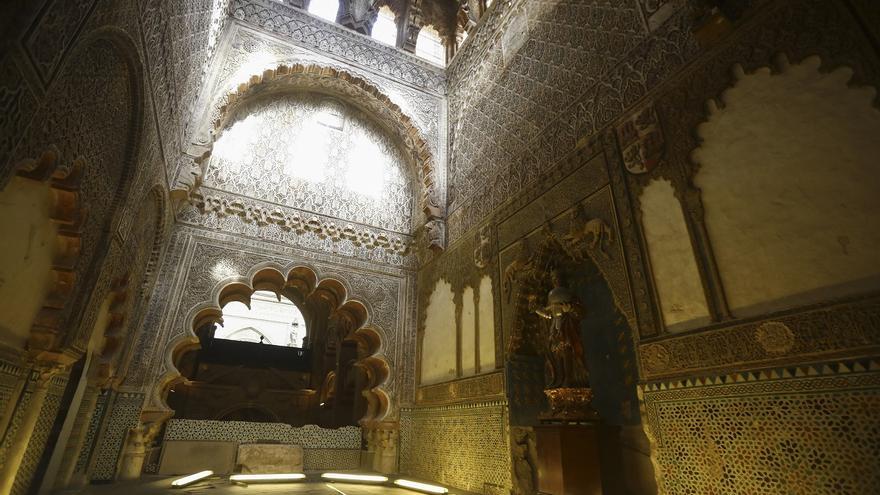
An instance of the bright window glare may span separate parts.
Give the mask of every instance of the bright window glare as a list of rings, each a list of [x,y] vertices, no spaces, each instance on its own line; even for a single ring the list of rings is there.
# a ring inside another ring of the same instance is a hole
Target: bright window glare
[[[289,299],[282,297],[280,301],[273,292],[265,291],[255,291],[251,297],[251,308],[240,302],[229,302],[223,308],[223,325],[215,331],[215,338],[248,342],[261,342],[265,344],[293,347],[302,347],[302,343],[306,333],[306,326],[303,315],[299,310]]]
[[[304,124],[300,133],[289,143],[287,160],[285,164],[284,173],[290,176],[314,183],[320,182],[324,179],[330,143],[330,130],[313,119]]]
[[[391,168],[387,156],[377,145],[365,135],[360,135],[357,141],[353,143],[352,154],[352,161],[346,177],[346,185],[349,190],[356,192],[375,200],[381,197],[384,187],[386,173]]]
[[[309,3],[308,12],[331,22],[335,22],[337,17],[339,6],[338,0],[313,0]]]
[[[416,47],[416,55],[427,60],[434,62],[440,65],[445,65],[445,51],[439,35],[436,30],[428,26],[424,26],[420,30],[417,40]]]
[[[272,55],[264,51],[257,51],[249,55],[245,61],[236,71],[229,80],[227,87],[230,91],[236,90],[240,84],[246,83],[252,76],[262,74],[266,69],[273,68],[277,63],[276,58]]]
[[[396,46],[397,32],[397,27],[395,23],[393,12],[386,6],[383,6],[380,10],[372,29],[371,36],[378,41],[392,46]]]
[[[263,119],[254,115],[250,115],[235,123],[223,132],[214,144],[212,155],[223,161],[227,171],[237,171],[240,167],[251,165],[253,158],[248,150],[256,140],[259,129],[263,123]]]

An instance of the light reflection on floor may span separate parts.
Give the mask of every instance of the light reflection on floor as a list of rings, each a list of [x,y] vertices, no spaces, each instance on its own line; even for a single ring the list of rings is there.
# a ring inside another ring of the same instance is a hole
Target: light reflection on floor
[[[142,478],[136,482],[122,482],[104,485],[92,485],[79,493],[83,495],[161,495],[177,494],[182,495],[261,495],[265,494],[316,495],[423,495],[415,491],[389,486],[377,486],[343,483],[307,482],[276,484],[251,484],[247,486],[240,486],[229,483],[226,477],[214,478],[180,489],[171,489],[170,482],[178,477],[163,477],[154,476]],[[464,493],[450,491],[450,495]]]

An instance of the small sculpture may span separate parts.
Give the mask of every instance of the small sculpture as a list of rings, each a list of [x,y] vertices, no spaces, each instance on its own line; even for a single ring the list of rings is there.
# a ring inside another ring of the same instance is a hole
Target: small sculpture
[[[584,352],[580,336],[580,321],[582,317],[582,309],[578,300],[563,283],[561,275],[557,271],[553,271],[552,276],[554,287],[547,296],[547,305],[542,308],[533,308],[533,312],[550,322],[547,335],[548,343],[547,362],[551,375],[547,383],[548,388],[576,388],[589,386],[589,376],[584,363]]]
[[[480,269],[486,268],[488,266],[491,255],[491,246],[490,239],[491,231],[489,225],[479,230],[477,237],[477,245],[474,251],[474,258],[475,266]]]
[[[582,251],[585,244],[590,251],[598,251],[606,259],[608,259],[607,245],[613,241],[613,233],[611,229],[602,219],[594,218],[582,223],[578,212],[574,212],[571,217],[570,222],[569,233],[562,238],[566,249],[575,260],[583,259]]]

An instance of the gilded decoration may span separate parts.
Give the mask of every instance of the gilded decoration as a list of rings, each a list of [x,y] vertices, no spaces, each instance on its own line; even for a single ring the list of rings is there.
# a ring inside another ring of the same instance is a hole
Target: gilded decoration
[[[503,269],[502,295],[505,305],[513,311],[511,334],[508,343],[509,373],[529,374],[526,356],[541,356],[544,362],[543,385],[548,407],[537,416],[543,420],[596,420],[596,409],[612,422],[636,421],[638,414],[634,409],[634,363],[629,346],[625,344],[630,337],[628,321],[623,315],[599,265],[611,265],[615,235],[608,222],[599,217],[589,219],[582,207],[576,207],[567,216],[567,229],[548,223],[538,232],[521,240],[517,252]],[[532,387],[514,388],[512,403],[517,405],[512,412],[518,424],[532,424],[528,411],[534,411],[543,400],[533,397]],[[621,353],[613,371],[597,358],[611,351],[602,349],[610,343],[608,331],[616,327],[616,352]],[[601,398],[599,407],[590,406],[596,390],[591,389],[590,366],[601,366],[604,379],[597,396]]]
[[[492,397],[504,397],[504,375],[499,372],[491,373],[438,384],[419,387],[416,393],[416,404],[444,404],[480,400],[485,400]]]

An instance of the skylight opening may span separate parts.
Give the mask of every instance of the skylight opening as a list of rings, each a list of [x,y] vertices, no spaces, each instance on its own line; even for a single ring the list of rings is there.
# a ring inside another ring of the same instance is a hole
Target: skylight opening
[[[372,28],[371,36],[378,41],[392,46],[396,46],[397,36],[397,27],[394,14],[388,6],[384,6],[379,10],[377,18]]]
[[[308,7],[308,12],[316,16],[331,22],[336,22],[339,6],[338,0],[311,0]]]

